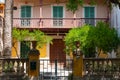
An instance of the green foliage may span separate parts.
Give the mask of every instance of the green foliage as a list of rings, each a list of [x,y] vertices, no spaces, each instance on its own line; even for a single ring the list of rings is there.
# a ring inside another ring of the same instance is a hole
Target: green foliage
[[[67,9],[73,12],[74,14],[77,9],[78,11],[78,6],[81,5],[79,6],[83,6],[83,4],[84,0],[68,0],[68,3],[66,5]]]
[[[111,52],[114,48],[114,50],[117,49],[119,41],[119,38],[117,32],[114,28],[110,28],[108,24],[104,22],[98,22],[96,26],[95,28],[95,26],[85,25],[81,27],[77,28],[71,29],[67,35],[66,33],[65,42],[65,43],[67,47],[66,46],[66,51],[68,54],[76,48],[75,43],[77,41],[79,41],[81,44],[80,49],[81,47],[81,49],[85,55],[86,56],[94,57],[93,56],[95,55],[96,51],[96,47],[100,49],[101,49],[106,52]]]
[[[17,48],[16,50],[15,43],[18,41],[26,41],[24,40],[29,41],[37,41],[37,47],[41,48],[42,46],[48,42],[51,43],[52,39],[52,38],[44,34],[42,31],[38,30],[34,30],[30,32],[29,30],[25,29],[20,30],[20,29],[13,28],[12,34],[13,40],[13,46],[15,49],[17,56],[19,57],[17,53]],[[29,43],[24,43],[27,45],[29,45]]]
[[[79,6],[83,6],[83,5],[85,1],[86,0],[68,0],[67,4],[66,5],[67,9],[73,12],[74,14],[75,12],[76,11],[77,11]],[[112,3],[119,6],[120,9],[120,0],[103,0],[105,5],[109,5],[109,8],[112,8],[110,7]],[[90,5],[96,5],[97,4],[97,0],[88,0]]]
[[[29,37],[29,30],[24,29],[22,30],[21,30],[14,28],[12,32],[12,36],[13,38],[18,40],[19,41],[23,41],[28,35]]]
[[[78,11],[78,3],[76,3],[76,0],[69,0],[69,1],[66,5],[67,9],[73,12],[74,14],[77,9]]]
[[[76,10],[77,11],[79,6],[83,6],[84,2],[84,0],[68,0],[67,4],[66,5],[67,9],[73,12],[74,14]],[[90,4],[89,2],[90,5],[95,5],[96,3],[96,1],[94,0],[90,0]]]
[[[17,40],[20,41],[29,40],[30,42],[30,40],[34,41],[38,41],[37,42],[38,47],[40,47],[44,45],[45,43],[50,42],[51,42],[52,38],[44,34],[42,31],[38,30],[34,30],[30,32],[28,31],[30,30],[24,29],[22,30],[14,28],[12,33],[12,37]]]
[[[95,5],[96,3],[96,1],[95,0],[91,0],[90,3],[90,5]]]
[[[96,32],[95,38],[96,36],[95,40],[96,46],[106,52],[110,52],[114,49],[115,50],[118,46],[119,40],[117,32],[114,28],[110,28],[109,25],[109,24],[101,22],[98,22],[97,26],[96,24],[96,29],[95,34]]]
[[[77,41],[79,41],[81,43],[81,47],[80,48],[82,49],[83,53],[87,54],[86,55],[93,52],[89,52],[93,50],[88,51],[90,50],[88,49],[95,48],[95,46],[93,40],[94,42],[93,38],[94,40],[93,33],[94,35],[93,31],[94,33],[94,27],[89,25],[85,25],[79,28],[75,28],[71,30],[70,30],[68,34],[66,34],[65,41],[65,43],[67,47],[66,46],[66,51],[68,54],[76,48],[75,43]]]
[[[38,30],[33,30],[33,32],[30,32],[30,39],[33,40],[37,41],[37,46],[40,48],[45,44],[48,42],[51,43],[52,39],[50,36],[45,35],[42,31]]]

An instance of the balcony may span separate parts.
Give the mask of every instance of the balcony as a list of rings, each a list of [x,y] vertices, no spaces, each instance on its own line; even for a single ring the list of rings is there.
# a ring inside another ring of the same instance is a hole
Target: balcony
[[[100,21],[108,22],[109,19],[107,18],[13,18],[13,27],[22,28],[72,28],[81,26],[85,24],[96,25],[97,22]]]

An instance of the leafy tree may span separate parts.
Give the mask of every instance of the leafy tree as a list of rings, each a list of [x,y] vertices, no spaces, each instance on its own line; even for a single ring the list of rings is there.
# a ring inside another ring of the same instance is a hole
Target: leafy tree
[[[85,55],[87,56],[91,53],[95,54],[93,53],[95,52],[94,49],[95,51],[94,39],[93,41],[94,37],[93,34],[94,36],[94,27],[89,25],[85,25],[83,26],[79,28],[80,27],[72,29],[71,29],[67,35],[66,33],[65,42],[65,43],[67,47],[66,46],[66,51],[68,54],[76,48],[75,43],[77,41],[79,41],[81,45],[80,47]],[[91,49],[93,50],[90,50]]]
[[[99,51],[103,50],[106,54],[106,52],[111,52],[112,50],[116,50],[119,44],[119,38],[117,32],[114,28],[110,28],[109,25],[109,24],[101,22],[98,22],[97,26],[96,24],[96,29],[95,33],[96,33],[95,37],[95,41],[96,47],[97,47],[101,50]]]
[[[13,41],[12,45],[15,50],[16,53],[18,58],[19,58],[19,57],[16,46],[15,45],[19,40],[20,42],[25,40],[26,37],[29,36],[29,30],[24,29],[22,30],[14,28],[12,31],[12,35]]]
[[[114,50],[117,49],[119,41],[119,36],[118,38],[117,32],[114,28],[110,28],[108,24],[104,22],[98,22],[98,24],[97,24],[95,28],[95,26],[85,25],[79,28],[75,28],[70,30],[68,34],[66,34],[65,41],[65,43],[67,47],[66,46],[66,51],[68,54],[76,48],[75,46],[75,42],[78,41],[81,43],[80,49],[81,48],[86,57],[94,57],[96,52],[96,48],[97,48],[104,51],[105,52],[111,52],[114,48]]]
[[[79,6],[83,6],[83,5],[85,2],[85,0],[68,0],[67,4],[66,5],[67,9],[73,12],[74,14],[75,12],[76,11],[77,11]],[[110,6],[111,4],[112,3],[118,5],[120,8],[120,0],[104,0],[104,3]],[[95,5],[97,2],[97,0],[89,0],[89,4],[91,5]]]
[[[68,0],[68,3],[66,5],[67,9],[73,12],[74,14],[77,9],[78,11],[78,6],[81,5],[82,7],[83,3],[83,0]]]
[[[37,41],[37,45],[39,48],[43,46],[45,43],[49,42],[49,44],[52,40],[52,38],[46,35],[41,31],[40,30],[36,30],[30,31],[26,29],[21,30],[16,28],[14,28],[12,32],[13,40],[13,46],[16,52],[18,58],[19,58],[17,50],[15,46],[15,43],[19,41],[21,42],[22,41],[26,40],[33,41]],[[27,44],[26,43],[26,45],[27,45]],[[29,45],[29,44],[28,43],[28,45]]]
[[[44,35],[46,34],[39,30],[32,30],[34,31],[30,32],[30,39],[33,40],[37,41],[37,45],[40,49],[45,43],[48,43],[46,42],[52,43],[51,40],[52,42],[52,38],[50,36]]]

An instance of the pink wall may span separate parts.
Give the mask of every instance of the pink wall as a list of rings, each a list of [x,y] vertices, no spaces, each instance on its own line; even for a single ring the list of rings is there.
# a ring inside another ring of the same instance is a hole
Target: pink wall
[[[64,25],[62,26],[56,26],[58,27],[67,28],[76,26],[81,25],[83,24],[83,20],[73,20],[72,18],[84,18],[84,11],[83,7],[79,7],[79,10],[75,12],[77,13],[75,13],[76,15],[75,17],[72,12],[67,10],[65,4],[66,3],[62,3],[56,4],[56,2],[55,2],[56,0],[49,0],[49,3],[48,0],[43,0],[43,5],[40,9],[40,6],[38,6],[40,2],[39,1],[41,0],[14,0],[14,6],[17,6],[18,9],[13,11],[15,12],[14,13],[13,17],[16,18],[20,18],[20,9],[21,5],[30,5],[34,6],[32,8],[32,18],[40,18],[40,14],[42,18],[52,18],[52,6],[64,6],[64,18],[70,18],[72,19],[64,19],[63,22]],[[32,22],[31,25],[33,27],[37,27],[35,28],[41,27],[41,28],[45,27],[43,28],[47,27],[45,28],[49,27],[53,27],[53,20],[51,19],[43,19],[40,24],[40,19],[34,19],[30,22]],[[108,15],[107,11],[107,7],[102,3],[100,3],[99,0],[98,0],[98,4],[99,3],[101,4],[94,5],[95,7],[96,18],[107,18]],[[15,20],[14,21],[14,25],[19,25],[20,27],[20,21],[21,20],[17,19]],[[84,3],[86,4],[82,6],[90,6],[88,3]],[[64,0],[59,0],[64,2],[66,1]],[[41,8],[41,13],[40,11]],[[27,27],[26,25],[25,27]]]

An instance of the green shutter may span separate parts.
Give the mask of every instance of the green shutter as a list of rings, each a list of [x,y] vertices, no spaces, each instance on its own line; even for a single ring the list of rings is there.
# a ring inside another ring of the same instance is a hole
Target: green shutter
[[[61,6],[60,5],[58,9],[59,11],[58,17],[60,18],[63,18],[63,7]]]
[[[25,10],[25,6],[21,6],[21,17],[24,18],[26,13]]]
[[[89,14],[90,18],[94,18],[95,13],[94,8],[95,7],[90,7],[90,16]]]
[[[85,7],[84,9],[85,13],[84,11],[85,17],[86,18],[94,18],[95,16],[95,11],[94,7]]]
[[[30,19],[31,15],[31,6],[26,6],[26,17],[29,17]]]
[[[20,57],[23,58],[28,58],[28,53],[30,50],[30,42],[24,41],[21,42],[20,51]]]
[[[89,18],[89,7],[85,7],[85,11],[84,9],[85,13],[84,11],[85,14],[85,18]]]
[[[57,8],[56,6],[53,6],[53,18],[57,18],[57,11],[58,13]]]
[[[83,17],[88,18],[95,18],[95,8],[93,7],[84,7],[84,12],[85,16]],[[93,19],[85,19],[85,22],[86,24],[95,25],[95,20]]]
[[[31,6],[21,6],[21,17],[24,18],[30,18],[31,16]]]
[[[53,18],[63,18],[63,7],[61,6],[53,6]]]

